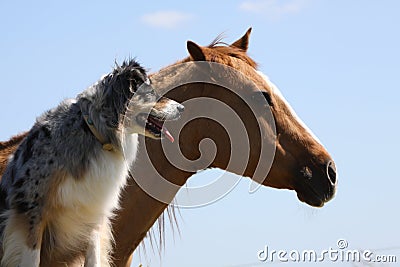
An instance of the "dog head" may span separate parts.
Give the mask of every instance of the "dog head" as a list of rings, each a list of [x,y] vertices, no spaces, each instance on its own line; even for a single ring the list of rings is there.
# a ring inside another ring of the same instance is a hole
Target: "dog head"
[[[179,118],[184,109],[183,105],[165,97],[159,97],[152,87],[150,79],[146,78],[142,84],[137,89],[129,102],[125,116],[125,120],[124,124],[127,131],[134,133],[142,134],[151,138],[158,139],[164,136],[168,138],[172,143],[174,139],[164,125],[164,121],[173,120]]]
[[[173,137],[163,125],[165,121],[178,119],[184,108],[182,105],[170,99],[158,96],[154,90],[148,77],[144,69],[133,59],[128,62],[124,62],[121,66],[117,66],[114,70],[84,92],[78,98],[83,116],[87,117],[100,136],[104,136],[104,138],[113,143],[113,133],[118,130],[123,131],[128,134],[138,133],[156,139],[166,137],[173,143]]]

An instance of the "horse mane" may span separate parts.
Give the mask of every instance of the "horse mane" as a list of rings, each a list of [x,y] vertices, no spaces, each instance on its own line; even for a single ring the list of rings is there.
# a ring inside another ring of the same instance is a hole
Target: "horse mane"
[[[11,137],[11,139],[7,141],[0,141],[0,150],[1,150],[18,145],[23,139],[24,138],[25,138],[27,134],[26,133],[22,133]]]
[[[203,52],[206,56],[208,62],[215,62],[227,65],[233,67],[237,69],[242,69],[231,59],[238,59],[250,66],[251,68],[256,69],[258,68],[258,64],[247,54],[247,51],[235,46],[229,44],[223,41],[225,37],[223,34],[219,34],[208,46],[202,47]],[[186,57],[186,58],[177,62],[172,65],[194,61],[190,57]]]
[[[9,156],[15,151],[18,146],[26,136],[28,132],[25,132],[12,137],[10,140],[0,142],[0,180],[6,167],[8,162]]]
[[[220,33],[220,34],[216,36],[212,42],[206,47],[211,48],[212,48],[216,46],[222,46],[220,45],[228,46],[230,45],[225,42],[222,41],[226,38],[225,37],[224,33]]]
[[[218,51],[227,56],[235,58],[243,61],[252,67],[252,68],[257,69],[258,65],[245,51],[239,48],[231,46],[221,45],[216,45],[210,48],[214,48],[218,49]]]
[[[147,259],[147,247],[144,241],[147,237],[152,251],[157,251],[161,258],[161,253],[165,248],[165,236],[166,220],[168,220],[170,226],[174,237],[176,232],[180,237],[180,231],[177,216],[177,211],[180,216],[179,208],[174,205],[170,204],[164,212],[156,219],[156,224],[152,226],[150,230],[147,232],[145,237],[140,244],[139,251],[138,250],[139,256],[143,250],[143,256]]]

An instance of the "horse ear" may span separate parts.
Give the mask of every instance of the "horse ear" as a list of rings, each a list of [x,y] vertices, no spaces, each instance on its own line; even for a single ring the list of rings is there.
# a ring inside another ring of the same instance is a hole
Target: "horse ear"
[[[235,47],[241,49],[246,52],[248,50],[249,38],[252,30],[251,26],[244,35],[239,39],[230,45],[233,47]]]
[[[203,52],[201,47],[195,43],[191,41],[187,41],[187,49],[190,55],[193,59],[193,60],[198,61],[206,61],[205,56]]]

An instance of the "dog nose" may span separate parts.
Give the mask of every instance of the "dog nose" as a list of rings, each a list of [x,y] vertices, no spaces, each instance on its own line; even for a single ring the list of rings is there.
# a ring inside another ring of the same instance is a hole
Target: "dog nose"
[[[333,161],[329,161],[327,165],[327,174],[328,178],[333,185],[335,185],[337,181],[337,177],[336,166],[334,162]]]
[[[177,108],[179,112],[183,112],[185,108],[184,107],[183,105],[179,104],[177,107]]]

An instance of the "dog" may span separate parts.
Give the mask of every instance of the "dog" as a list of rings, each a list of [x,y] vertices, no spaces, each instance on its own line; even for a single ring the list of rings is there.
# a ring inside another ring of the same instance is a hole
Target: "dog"
[[[4,267],[47,266],[40,258],[50,258],[68,264],[74,262],[79,255],[85,255],[85,266],[91,267],[110,266],[109,260],[112,243],[112,236],[109,223],[114,211],[118,207],[119,195],[126,182],[129,169],[136,155],[139,134],[158,139],[165,136],[173,142],[173,138],[163,124],[165,121],[178,119],[184,107],[175,101],[165,98],[158,98],[145,71],[135,60],[129,60],[118,66],[72,100],[65,100],[55,108],[48,111],[39,117],[10,160],[1,181],[0,189],[6,196],[6,210],[2,215],[2,235],[1,239],[2,257],[0,266]]]

